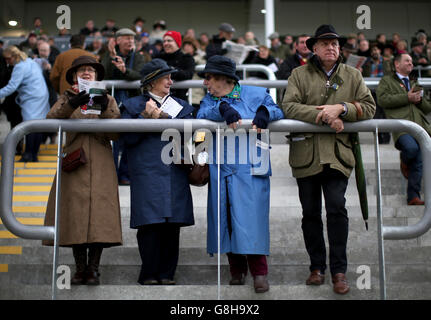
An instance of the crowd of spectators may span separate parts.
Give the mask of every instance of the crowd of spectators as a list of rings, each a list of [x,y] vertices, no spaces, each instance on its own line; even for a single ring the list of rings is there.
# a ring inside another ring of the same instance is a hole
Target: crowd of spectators
[[[49,92],[49,103],[51,107],[69,85],[64,78],[65,72],[74,58],[85,53],[96,57],[107,69],[107,79],[131,79],[131,74],[122,72],[116,64],[112,49],[124,46],[118,35],[119,30],[129,29],[134,33],[130,37],[128,50],[121,49],[117,58],[125,63],[126,68],[133,69],[137,72],[134,78],[139,78],[140,67],[155,58],[160,58],[180,71],[171,77],[177,81],[197,78],[194,66],[205,64],[209,57],[216,55],[226,55],[228,49],[226,45],[227,40],[248,46],[254,46],[256,50],[251,51],[242,64],[259,64],[267,66],[273,71],[278,79],[288,79],[293,69],[307,63],[312,54],[304,43],[310,36],[305,34],[295,35],[276,32],[269,35],[270,45],[261,44],[252,31],[248,31],[243,35],[238,33],[230,23],[222,23],[215,34],[201,33],[191,28],[184,30],[169,30],[166,20],[155,21],[151,27],[147,27],[147,21],[141,17],[132,20],[128,28],[120,28],[112,18],[107,19],[102,27],[97,26],[93,20],[88,20],[78,33],[72,36],[67,29],[60,29],[56,35],[46,33],[41,17],[35,17],[32,29],[21,43],[16,46],[40,66]],[[347,40],[341,52],[345,63],[351,54],[366,58],[365,63],[358,68],[364,77],[381,77],[393,69],[393,57],[400,53],[410,53],[414,66],[429,67],[431,60],[431,42],[425,30],[420,29],[409,39],[404,39],[395,31],[389,40],[383,33],[377,35],[375,39],[367,39],[363,32],[347,34]],[[5,62],[2,53],[4,41],[0,41],[0,72],[5,75],[2,80],[7,82],[10,77],[13,67]],[[10,110],[19,108],[10,97],[2,106],[13,123],[19,122],[19,116],[12,114]],[[192,99],[193,105],[197,108],[205,92],[201,89],[193,89]],[[55,47],[59,37],[67,39],[70,44],[70,49],[65,51]],[[247,77],[266,79],[265,73],[249,70]],[[173,90],[173,94],[183,99],[187,99],[187,90]],[[133,63],[140,62],[134,68],[126,66],[133,52]],[[421,70],[421,77],[431,76],[431,70]],[[412,77],[419,77],[418,70],[413,70]],[[278,100],[282,99],[284,90],[279,90]],[[91,41],[85,41],[85,37],[91,37]]]

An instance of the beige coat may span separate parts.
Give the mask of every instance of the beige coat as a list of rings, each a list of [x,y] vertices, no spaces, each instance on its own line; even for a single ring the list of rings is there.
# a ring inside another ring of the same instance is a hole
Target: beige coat
[[[71,152],[82,147],[87,157],[87,163],[71,172],[62,172],[61,181],[60,236],[59,241],[60,246],[70,246],[74,244],[95,243],[102,243],[107,247],[122,244],[121,220],[117,176],[111,149],[110,140],[118,138],[118,134],[92,133],[66,133],[66,144],[64,148],[64,153]],[[68,90],[56,103],[47,115],[48,119],[73,119],[120,118],[120,113],[114,98],[110,96],[107,110],[100,115],[83,115],[78,107],[75,111],[69,104],[67,96],[75,94]],[[46,226],[54,226],[56,184],[54,180],[49,196],[45,221]],[[43,245],[52,245],[54,241],[43,241]]]

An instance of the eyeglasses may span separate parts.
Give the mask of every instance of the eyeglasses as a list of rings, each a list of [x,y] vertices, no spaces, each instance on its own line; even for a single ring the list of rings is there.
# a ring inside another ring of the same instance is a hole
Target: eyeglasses
[[[12,56],[6,57],[4,55],[4,59],[7,61],[12,59]]]
[[[94,68],[90,67],[81,67],[77,69],[77,73],[82,73],[86,72],[90,73],[94,73],[97,71]]]

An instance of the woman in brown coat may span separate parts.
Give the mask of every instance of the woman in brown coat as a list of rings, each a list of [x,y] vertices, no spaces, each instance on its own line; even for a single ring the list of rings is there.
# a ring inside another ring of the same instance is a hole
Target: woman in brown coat
[[[117,138],[117,134],[99,133],[66,133],[66,143],[63,151],[67,154],[80,148],[84,150],[87,159],[86,163],[69,172],[62,171],[61,186],[61,192],[59,246],[72,247],[76,265],[76,272],[71,281],[72,284],[80,284],[95,285],[99,284],[99,277],[98,268],[103,248],[114,246],[122,244],[121,221],[117,179],[110,141]],[[83,91],[78,94],[77,77],[91,81],[104,79],[104,67],[92,57],[82,56],[73,61],[72,67],[68,70],[66,78],[73,86],[62,95],[46,116],[50,119],[113,119],[120,118],[120,113],[114,98],[106,94],[92,98],[94,103],[101,106],[101,114],[84,114],[91,96]],[[49,197],[44,225],[54,225],[56,184],[54,180]],[[52,241],[42,241],[46,245],[53,245]]]

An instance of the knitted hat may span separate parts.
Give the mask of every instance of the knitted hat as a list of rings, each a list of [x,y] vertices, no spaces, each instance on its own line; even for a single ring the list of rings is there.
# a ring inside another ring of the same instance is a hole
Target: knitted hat
[[[179,48],[181,48],[182,42],[182,37],[180,33],[176,31],[167,31],[163,36],[163,38],[167,36],[168,36],[172,37],[177,44]]]

